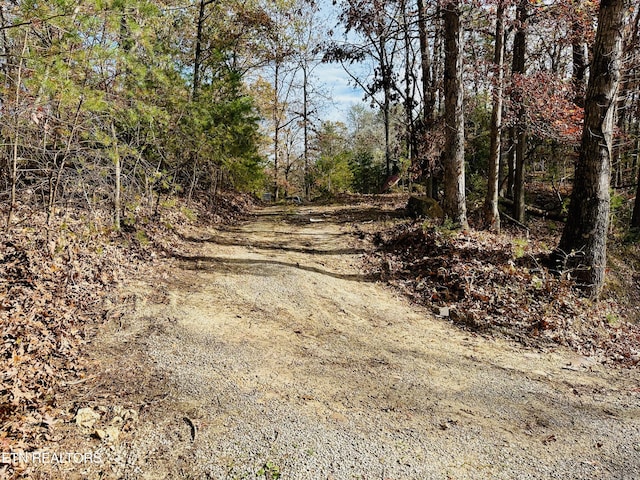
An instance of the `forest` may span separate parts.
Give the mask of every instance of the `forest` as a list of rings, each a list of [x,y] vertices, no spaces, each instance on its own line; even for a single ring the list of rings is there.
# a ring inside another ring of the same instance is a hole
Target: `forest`
[[[47,213],[47,225],[69,205],[92,212],[111,209],[116,230],[143,204],[159,203],[163,196],[206,197],[211,204],[220,189],[271,193],[275,200],[296,194],[306,199],[346,192],[377,193],[397,182],[406,191],[418,191],[442,201],[446,216],[465,226],[467,196],[485,196],[485,225],[499,232],[498,198],[506,200],[509,218],[523,224],[528,213],[558,217],[569,212],[569,195],[584,128],[588,78],[593,75],[593,97],[607,96],[611,111],[608,167],[590,171],[584,188],[599,183],[594,174],[611,176],[610,188],[592,192],[597,198],[610,195],[632,229],[640,226],[640,212],[630,204],[636,190],[638,147],[638,10],[625,4],[616,11],[620,37],[602,39],[616,49],[615,63],[606,54],[598,72],[594,63],[598,2],[481,2],[475,3],[341,2],[332,6],[310,2],[203,2],[6,2],[2,8],[2,187],[6,229],[11,229],[17,204],[30,205]],[[340,121],[322,119],[333,106],[320,76],[326,64],[342,65],[344,74],[363,95],[363,104],[353,104]],[[568,240],[591,230],[585,217],[610,208],[603,203],[592,211],[574,211],[558,253],[564,269],[584,246]],[[543,205],[532,205],[538,185],[550,195]],[[603,280],[586,279],[597,297]],[[589,267],[600,260],[586,259],[589,273],[597,271]],[[608,85],[595,85],[606,76]]]
[[[29,451],[57,437],[50,430],[63,405],[59,392],[88,379],[85,349],[101,327],[122,316],[120,291],[129,279],[157,270],[165,258],[207,264],[209,256],[182,247],[196,228],[238,228],[265,209],[295,226],[305,214],[310,222],[350,223],[358,239],[369,241],[361,269],[466,331],[500,336],[542,348],[541,337],[585,355],[603,354],[605,364],[635,369],[640,361],[640,248],[640,6],[627,0],[7,0],[0,3],[0,324],[3,340],[0,350],[0,452]],[[309,253],[312,247],[283,238],[253,245]],[[31,468],[1,461],[0,474],[33,479]],[[255,477],[280,478],[267,462]],[[359,208],[352,217],[338,209]],[[343,244],[334,251],[351,252]]]

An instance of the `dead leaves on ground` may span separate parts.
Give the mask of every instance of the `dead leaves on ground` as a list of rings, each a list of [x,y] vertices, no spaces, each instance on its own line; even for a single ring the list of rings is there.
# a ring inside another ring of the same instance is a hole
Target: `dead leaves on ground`
[[[121,233],[109,228],[110,216],[108,212],[89,213],[82,210],[69,210],[47,227],[45,214],[23,205],[15,216],[31,219],[8,232],[0,232],[0,452],[30,452],[44,443],[57,441],[55,426],[58,422],[71,421],[75,412],[63,412],[58,402],[60,392],[87,379],[87,369],[83,349],[99,324],[109,316],[109,307],[119,300],[111,295],[119,280],[134,273],[157,256],[153,244],[171,244],[176,234],[176,227],[197,220],[211,223],[232,222],[244,215],[251,205],[246,196],[222,193],[214,207],[192,204],[193,218],[184,202],[162,209],[159,217],[153,217],[150,211],[139,210],[146,218],[135,218],[132,226],[126,222]],[[18,470],[16,465],[0,463],[0,477],[29,477],[29,470]],[[147,236],[153,236],[153,242],[144,241]]]
[[[630,366],[640,364],[640,326],[624,321],[623,308],[612,300],[592,302],[579,296],[571,281],[554,276],[542,263],[549,250],[543,243],[515,238],[512,234],[496,235],[479,231],[456,232],[432,225],[417,223],[405,223],[376,235],[374,239],[379,248],[370,261],[370,268],[417,302],[432,307],[446,307],[451,321],[471,330],[488,334],[499,334],[515,339],[523,344],[540,347],[556,343],[568,346],[585,355],[598,357],[605,363],[614,363]]]
[[[2,334],[0,346],[0,442],[3,452],[29,451],[42,442],[55,440],[55,425],[64,416],[57,403],[57,394],[67,385],[84,378],[85,372],[81,359],[89,328],[101,314],[102,300],[120,274],[125,253],[122,249],[99,240],[96,233],[80,232],[83,224],[68,217],[66,225],[57,225],[47,232],[43,224],[14,229],[0,239],[0,327]],[[3,465],[5,475],[11,474],[12,465]]]

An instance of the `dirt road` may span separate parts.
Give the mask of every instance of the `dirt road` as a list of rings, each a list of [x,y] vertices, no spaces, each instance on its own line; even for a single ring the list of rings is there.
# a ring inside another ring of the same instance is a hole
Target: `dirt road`
[[[102,464],[62,467],[61,478],[200,478],[366,479],[640,479],[640,398],[637,372],[607,370],[566,350],[541,353],[505,341],[481,338],[460,330],[414,305],[359,270],[366,243],[353,235],[353,222],[362,222],[371,228],[388,218],[389,212],[345,206],[287,206],[261,209],[254,220],[230,229],[185,232],[184,244],[175,246],[183,255],[165,263],[159,275],[134,281],[125,286],[133,300],[125,315],[109,323],[92,347],[97,377],[77,392],[76,406],[93,408],[102,415],[96,427],[107,425],[119,406],[137,410],[139,419],[125,425],[117,439],[98,440],[72,425],[65,437],[79,448],[92,449],[101,453]]]

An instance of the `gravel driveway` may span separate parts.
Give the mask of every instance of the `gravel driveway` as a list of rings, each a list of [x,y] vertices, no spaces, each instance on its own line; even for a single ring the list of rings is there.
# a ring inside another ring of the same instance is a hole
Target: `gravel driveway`
[[[116,405],[137,411],[138,419],[122,429],[117,439],[98,439],[72,425],[65,434],[68,442],[101,453],[101,465],[63,466],[45,478],[200,479],[554,479],[640,479],[640,392],[637,372],[610,370],[564,349],[542,352],[464,332],[414,305],[360,271],[361,258],[368,245],[353,235],[353,221],[385,222],[389,212],[343,206],[262,208],[254,220],[234,228],[186,231],[181,255],[163,263],[160,274],[130,281],[125,288],[132,305],[124,316],[107,324],[92,348],[97,378],[80,389],[75,403],[98,410],[104,427],[117,412]]]

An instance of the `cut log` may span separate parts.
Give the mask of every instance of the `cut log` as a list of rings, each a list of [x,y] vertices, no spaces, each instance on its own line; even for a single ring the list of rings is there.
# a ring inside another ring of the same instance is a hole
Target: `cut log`
[[[556,221],[565,222],[566,220],[566,215],[555,211],[546,210],[535,207],[530,205],[526,205],[526,213],[539,217],[545,218]],[[499,198],[499,204],[504,207],[508,208],[510,210],[512,209],[514,204],[513,200],[506,198]]]

